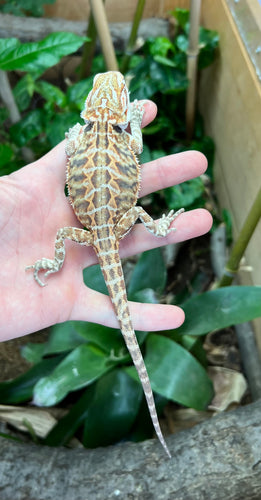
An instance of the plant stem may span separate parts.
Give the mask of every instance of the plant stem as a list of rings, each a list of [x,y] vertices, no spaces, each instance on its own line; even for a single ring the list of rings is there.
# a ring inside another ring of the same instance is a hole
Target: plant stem
[[[200,13],[201,5],[201,0],[191,0],[190,5],[190,19],[189,42],[187,53],[187,77],[189,81],[189,86],[187,91],[186,106],[186,120],[187,138],[188,142],[192,138],[194,129],[195,107],[196,90],[197,68],[198,55],[199,51],[199,46],[198,41]]]
[[[130,35],[127,45],[124,58],[123,58],[121,66],[121,72],[124,74],[128,71],[130,60],[133,53],[134,48],[138,30],[142,16],[146,0],[138,0],[137,5],[135,12]]]
[[[84,43],[82,58],[80,66],[79,79],[81,80],[89,76],[95,51],[97,32],[92,11],[91,11],[89,19],[88,27],[86,32],[86,36],[91,40]]]
[[[106,65],[108,70],[118,71],[118,64],[116,58],[114,49],[109,29],[107,20],[104,6],[102,0],[90,0],[90,4],[95,23],[99,37]]]
[[[237,240],[233,247],[229,258],[225,267],[224,273],[220,280],[216,286],[217,288],[225,286],[228,286],[232,283],[235,276],[238,271],[241,259],[256,227],[261,217],[261,187],[249,212],[237,239]]]

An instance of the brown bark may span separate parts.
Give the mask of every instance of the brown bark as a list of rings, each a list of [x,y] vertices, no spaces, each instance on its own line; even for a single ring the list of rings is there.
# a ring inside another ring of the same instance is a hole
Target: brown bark
[[[50,33],[60,31],[67,31],[72,32],[81,36],[86,36],[87,22],[74,21],[70,21],[63,19],[29,18],[31,17],[18,17],[7,14],[0,14],[0,37],[5,38],[14,37],[18,38],[21,42],[36,41],[42,39]],[[140,24],[139,29],[138,36],[143,37],[145,39],[151,36],[168,36],[168,20],[152,18],[143,20]],[[112,39],[115,48],[119,50],[124,50],[128,41],[131,29],[131,23],[111,23],[109,26]]]
[[[83,449],[70,450],[62,448],[58,449],[18,443],[7,439],[0,438],[0,498],[4,500],[45,500],[62,498],[64,500],[107,499],[111,498],[151,500],[155,499],[196,500],[257,500],[261,498],[261,400],[231,412],[225,413],[211,419],[191,429],[169,437],[167,441],[174,458],[168,460],[156,439],[139,444],[131,444],[127,443],[104,449],[89,450]]]

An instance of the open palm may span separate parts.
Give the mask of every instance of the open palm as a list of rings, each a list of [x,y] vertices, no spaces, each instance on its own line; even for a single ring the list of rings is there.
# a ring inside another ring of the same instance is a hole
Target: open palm
[[[41,159],[8,176],[0,177],[1,204],[0,209],[0,231],[1,235],[0,256],[0,341],[30,333],[51,325],[68,320],[81,320],[95,322],[114,327],[118,326],[111,302],[109,298],[86,287],[83,282],[82,269],[98,262],[92,248],[80,246],[70,241],[66,242],[66,258],[62,270],[48,278],[48,286],[42,288],[36,284],[30,271],[25,271],[26,267],[42,257],[53,258],[54,252],[54,240],[58,229],[65,226],[80,226],[64,194],[66,158],[63,141]],[[212,221],[210,214],[206,210],[198,209],[180,215],[174,224],[178,231],[170,233],[166,238],[158,238],[149,233],[142,224],[137,224],[121,243],[120,250],[122,257],[134,254],[155,247],[184,240],[204,234],[210,229]],[[143,165],[141,196],[156,190],[179,183],[202,174],[207,166],[205,156],[195,151],[169,156]],[[177,306],[130,303],[130,309],[134,328],[140,330],[158,330],[178,327],[184,320],[183,311]],[[146,100],[143,127],[155,117],[157,107],[151,102]]]

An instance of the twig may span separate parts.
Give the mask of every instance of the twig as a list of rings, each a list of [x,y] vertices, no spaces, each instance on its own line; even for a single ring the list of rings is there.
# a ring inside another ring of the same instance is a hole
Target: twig
[[[200,14],[201,4],[201,0],[191,0],[190,5],[190,23],[189,40],[189,44],[187,52],[187,77],[189,81],[189,86],[187,91],[186,108],[186,120],[187,138],[188,142],[192,138],[194,129],[195,107],[196,86],[197,72],[197,65],[199,49],[198,39],[199,25]]]

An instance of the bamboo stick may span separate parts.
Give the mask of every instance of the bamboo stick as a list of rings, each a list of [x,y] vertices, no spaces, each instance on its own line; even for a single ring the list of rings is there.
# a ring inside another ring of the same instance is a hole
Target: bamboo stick
[[[106,65],[108,70],[117,71],[118,69],[118,64],[116,58],[114,49],[110,33],[106,16],[105,8],[102,0],[90,0],[90,4],[92,12],[95,22],[101,45],[105,60]]]
[[[198,39],[199,25],[201,5],[201,0],[191,0],[190,5],[190,20],[189,43],[187,53],[187,77],[189,81],[189,85],[187,93],[186,106],[186,119],[187,141],[191,140],[194,131],[195,109],[196,91],[197,69],[197,65],[199,49]]]

